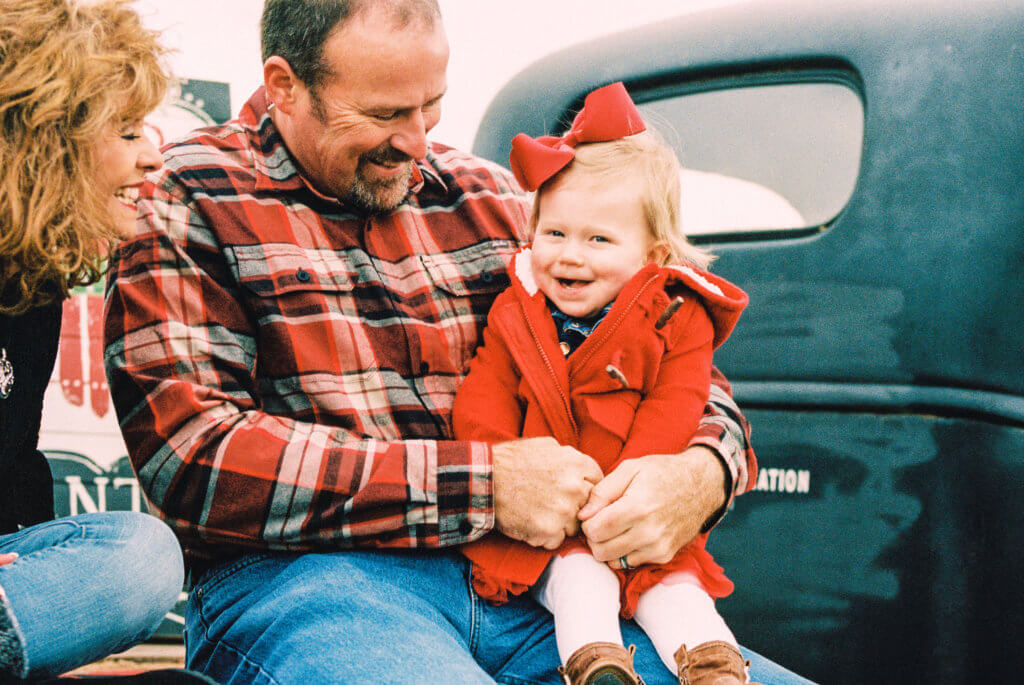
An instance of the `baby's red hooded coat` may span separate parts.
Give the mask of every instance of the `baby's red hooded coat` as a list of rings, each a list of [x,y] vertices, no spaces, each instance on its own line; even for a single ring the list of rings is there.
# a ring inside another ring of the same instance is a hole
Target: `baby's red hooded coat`
[[[490,311],[482,343],[455,398],[452,417],[455,439],[500,442],[522,438],[549,436],[594,458],[607,475],[624,459],[682,452],[695,432],[709,396],[712,353],[729,335],[749,298],[741,289],[717,276],[693,267],[647,265],[627,283],[602,321],[569,357],[563,357],[546,299],[532,279],[529,248],[517,254],[510,269],[512,285],[496,299]],[[496,532],[461,548],[473,564],[473,588],[484,598],[500,604],[534,584],[555,552],[514,541]],[[692,571],[713,598],[728,595],[734,587],[706,550],[706,532],[679,551],[671,562],[619,572],[623,618],[632,617],[639,595],[673,571]],[[581,550],[580,537],[565,542],[559,554]],[[678,297],[683,303],[658,326],[669,305]]]

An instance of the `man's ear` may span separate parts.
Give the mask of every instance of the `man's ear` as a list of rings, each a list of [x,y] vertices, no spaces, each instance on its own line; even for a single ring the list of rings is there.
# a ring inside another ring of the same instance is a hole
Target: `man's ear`
[[[664,241],[657,241],[650,246],[647,255],[647,259],[648,263],[654,263],[660,265],[665,265],[671,253],[666,242]]]
[[[303,84],[297,77],[289,64],[284,58],[275,55],[266,60],[263,67],[264,83],[268,101],[284,114],[291,114],[295,107]]]

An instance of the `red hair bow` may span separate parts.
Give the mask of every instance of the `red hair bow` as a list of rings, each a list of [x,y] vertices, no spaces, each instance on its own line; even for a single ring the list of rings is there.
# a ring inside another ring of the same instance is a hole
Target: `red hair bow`
[[[621,81],[593,90],[585,99],[584,106],[576,116],[568,133],[562,137],[542,136],[535,139],[523,133],[516,135],[512,141],[512,149],[510,155],[510,167],[519,184],[526,190],[533,191],[569,164],[575,155],[574,149],[578,144],[610,141],[645,131],[647,127]]]

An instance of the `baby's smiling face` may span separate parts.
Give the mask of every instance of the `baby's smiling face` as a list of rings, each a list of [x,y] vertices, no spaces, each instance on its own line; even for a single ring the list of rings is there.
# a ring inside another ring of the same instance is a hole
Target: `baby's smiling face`
[[[580,174],[571,173],[542,189],[538,196],[539,213],[532,243],[532,271],[538,287],[559,310],[573,317],[584,318],[594,315],[615,298],[629,280],[650,260],[654,242],[642,205],[640,180],[610,186],[590,181]]]

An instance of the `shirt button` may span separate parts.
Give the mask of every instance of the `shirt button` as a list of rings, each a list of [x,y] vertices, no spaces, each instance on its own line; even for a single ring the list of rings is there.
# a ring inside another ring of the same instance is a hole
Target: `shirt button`
[[[485,283],[489,283],[493,281],[494,277],[493,273],[487,272],[481,273],[481,280]]]
[[[303,269],[299,269],[296,273],[296,279],[302,283],[306,283],[310,281],[311,277],[310,273]]]

